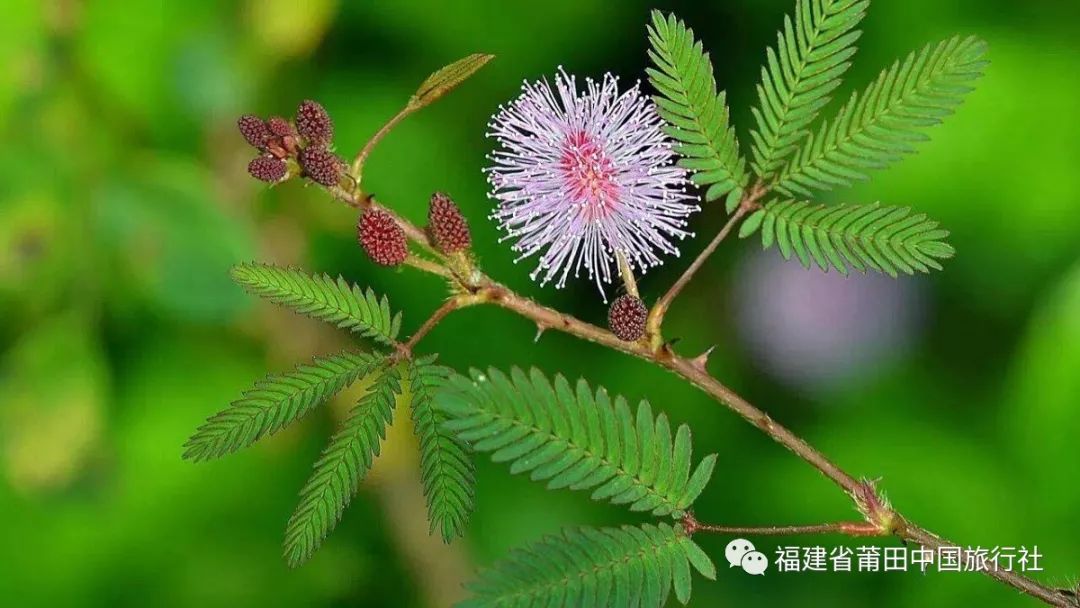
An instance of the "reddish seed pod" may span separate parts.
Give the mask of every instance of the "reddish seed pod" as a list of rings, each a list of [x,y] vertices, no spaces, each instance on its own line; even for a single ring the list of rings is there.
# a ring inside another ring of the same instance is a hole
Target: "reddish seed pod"
[[[305,100],[299,104],[296,114],[295,121],[299,134],[312,143],[329,143],[333,137],[333,124],[329,115],[323,106],[314,100]]]
[[[371,259],[378,264],[385,266],[397,266],[404,262],[408,253],[406,238],[404,231],[388,213],[378,210],[367,210],[361,217],[358,223],[358,239],[361,246]]]
[[[621,340],[628,342],[634,342],[641,338],[645,333],[648,311],[641,299],[628,294],[624,294],[614,300],[609,310],[608,319],[609,329]]]
[[[437,191],[431,198],[428,215],[428,230],[437,248],[441,251],[448,254],[467,249],[471,246],[471,237],[469,228],[466,220],[458,207],[448,195]]]
[[[321,146],[310,146],[300,151],[298,159],[305,175],[317,183],[328,187],[337,185],[343,176],[343,163],[337,156]]]
[[[267,141],[271,136],[271,132],[266,122],[254,115],[244,115],[239,118],[237,122],[238,129],[246,141],[252,146],[260,150],[264,149]]]
[[[265,122],[271,134],[276,137],[284,137],[297,134],[296,133],[292,126],[285,118],[278,116],[272,116]]]
[[[248,171],[250,175],[262,181],[270,183],[274,183],[282,181],[287,176],[287,166],[285,162],[272,156],[261,156],[252,160],[248,166]]]

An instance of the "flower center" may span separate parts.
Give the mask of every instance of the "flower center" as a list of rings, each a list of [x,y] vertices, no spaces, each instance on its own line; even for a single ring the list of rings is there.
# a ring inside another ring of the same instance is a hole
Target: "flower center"
[[[580,131],[569,136],[563,147],[560,167],[571,195],[576,203],[584,205],[591,219],[596,219],[607,215],[617,202],[618,188],[614,180],[615,170],[612,162],[593,138]]]

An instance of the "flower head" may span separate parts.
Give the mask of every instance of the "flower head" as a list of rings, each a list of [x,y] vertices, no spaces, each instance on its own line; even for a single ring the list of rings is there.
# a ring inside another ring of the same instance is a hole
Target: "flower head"
[[[273,116],[266,120],[266,125],[272,135],[278,137],[283,137],[292,136],[296,134],[295,130],[289,122],[284,118],[279,116]]]
[[[515,243],[513,247],[521,259],[540,253],[539,265],[531,276],[543,284],[556,279],[556,287],[563,287],[572,269],[575,278],[583,267],[604,294],[603,285],[618,275],[616,257],[620,254],[641,272],[661,263],[660,253],[679,255],[671,239],[686,237],[686,217],[699,209],[685,189],[688,182],[686,171],[674,165],[675,155],[653,103],[636,86],[619,94],[616,77],[606,73],[601,83],[587,78],[585,92],[578,92],[575,79],[559,69],[554,88],[546,81],[524,84],[522,95],[494,116],[489,133],[502,147],[490,157],[494,165],[486,171],[498,205],[492,216]]]
[[[405,233],[392,216],[384,211],[371,209],[364,212],[359,219],[357,227],[358,240],[364,250],[375,263],[385,266],[398,266],[406,260],[408,253],[408,247]]]
[[[331,152],[320,145],[310,145],[299,152],[298,161],[306,176],[321,185],[329,187],[337,185],[343,176],[343,161]]]
[[[264,149],[266,142],[272,135],[267,123],[257,116],[251,115],[243,115],[238,119],[237,124],[239,131],[247,142],[252,146],[260,150]]]
[[[633,342],[641,338],[645,333],[648,313],[648,309],[640,298],[629,294],[623,294],[614,300],[609,308],[608,319],[609,328],[619,339],[629,342]]]
[[[428,215],[428,230],[437,248],[444,253],[452,253],[470,248],[471,242],[471,235],[467,221],[454,201],[446,193],[436,192],[431,197]]]
[[[273,183],[281,181],[286,178],[288,172],[286,163],[280,159],[270,155],[258,156],[250,162],[248,166],[248,171],[251,176],[264,182]]]
[[[299,133],[311,143],[329,143],[333,138],[333,123],[329,115],[323,106],[314,100],[304,100],[298,106],[295,118],[296,126]]]

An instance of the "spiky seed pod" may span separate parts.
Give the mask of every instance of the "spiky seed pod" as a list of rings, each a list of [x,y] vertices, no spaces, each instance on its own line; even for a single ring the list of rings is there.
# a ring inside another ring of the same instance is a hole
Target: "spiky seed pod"
[[[249,164],[247,169],[250,175],[262,181],[270,183],[274,183],[282,181],[287,175],[287,166],[285,162],[273,156],[261,156],[252,160]]]
[[[296,133],[292,126],[285,118],[278,116],[274,116],[269,118],[266,122],[267,127],[272,135],[278,137],[284,137],[297,134]]]
[[[358,223],[358,240],[364,250],[373,261],[384,266],[397,266],[405,261],[408,251],[405,233],[390,214],[379,210],[367,210],[361,217]]]
[[[244,115],[239,118],[237,122],[238,129],[246,141],[252,146],[260,150],[264,149],[267,139],[271,138],[271,133],[267,123],[257,116],[251,115]]]
[[[609,310],[608,317],[609,328],[619,339],[629,342],[634,342],[641,338],[645,333],[648,310],[640,298],[628,294],[624,294],[614,300]]]
[[[299,152],[298,159],[305,175],[317,183],[328,187],[337,185],[343,176],[343,163],[338,157],[322,146],[309,146]]]
[[[467,249],[471,246],[471,236],[467,222],[455,202],[447,195],[437,191],[431,197],[428,215],[428,230],[437,248],[441,251],[448,254]]]
[[[329,115],[323,106],[314,100],[304,100],[298,107],[296,114],[295,121],[299,134],[311,142],[316,143],[329,143],[333,137],[333,124]]]

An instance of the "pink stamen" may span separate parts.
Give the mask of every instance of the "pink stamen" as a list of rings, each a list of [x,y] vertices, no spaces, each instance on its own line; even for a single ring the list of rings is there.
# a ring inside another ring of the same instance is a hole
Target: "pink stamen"
[[[490,156],[493,165],[486,170],[498,207],[492,213],[522,259],[538,254],[540,263],[531,275],[543,284],[552,281],[561,288],[570,276],[586,273],[604,294],[604,285],[618,278],[616,259],[620,255],[639,272],[661,263],[662,254],[679,255],[672,241],[690,235],[685,229],[687,217],[698,209],[693,196],[686,193],[687,171],[673,163],[677,158],[653,103],[635,87],[620,93],[614,76],[608,74],[600,81],[586,79],[584,92],[578,90],[575,79],[560,70],[554,82],[526,83],[520,97],[500,110],[491,123],[489,135],[497,139],[501,147]]]
[[[591,137],[581,130],[567,137],[560,165],[567,185],[575,202],[584,205],[589,220],[601,219],[611,212],[618,199],[619,187],[613,180],[615,172],[611,161]]]

